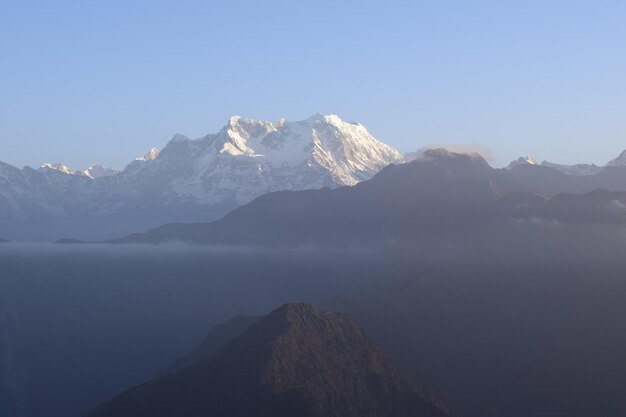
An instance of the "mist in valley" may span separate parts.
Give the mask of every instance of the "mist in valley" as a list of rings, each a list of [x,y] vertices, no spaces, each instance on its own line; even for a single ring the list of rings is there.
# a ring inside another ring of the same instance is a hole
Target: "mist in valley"
[[[0,315],[3,331],[0,338],[1,402],[5,416],[80,416],[120,392],[155,376],[198,345],[212,327],[236,315],[262,315],[287,302],[308,302],[323,308],[352,315],[397,367],[410,374],[451,405],[458,414],[470,416],[579,415],[618,415],[626,406],[620,394],[626,383],[626,365],[622,357],[626,347],[625,316],[626,263],[610,254],[620,248],[606,240],[549,249],[520,256],[514,249],[498,251],[435,256],[411,248],[389,245],[353,249],[307,246],[289,249],[207,247],[181,244],[149,245],[76,245],[6,244],[0,247]]]

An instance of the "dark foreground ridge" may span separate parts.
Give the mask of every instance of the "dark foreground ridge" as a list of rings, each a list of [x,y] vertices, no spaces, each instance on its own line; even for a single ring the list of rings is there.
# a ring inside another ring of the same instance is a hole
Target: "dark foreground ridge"
[[[379,350],[348,316],[321,312],[306,304],[286,304],[256,322],[222,349],[208,358],[183,369],[138,386],[114,398],[90,414],[89,417],[146,417],[229,416],[250,417],[267,416],[334,417],[369,416],[373,417],[444,416],[443,408],[427,397],[423,389],[392,369]]]

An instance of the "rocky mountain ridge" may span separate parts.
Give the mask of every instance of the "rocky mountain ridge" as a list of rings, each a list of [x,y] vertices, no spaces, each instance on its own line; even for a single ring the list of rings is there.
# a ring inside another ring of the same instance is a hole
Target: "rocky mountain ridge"
[[[238,416],[242,417],[263,416],[354,417],[367,415],[373,417],[443,417],[447,413],[423,389],[394,370],[381,353],[352,320],[341,314],[320,312],[308,304],[286,304],[254,323],[216,353],[183,369],[138,386],[109,401],[88,416],[95,417],[143,417]]]
[[[68,236],[85,239],[102,239],[175,221],[206,221],[213,220],[265,193],[282,190],[299,190],[352,185],[369,178],[389,164],[403,162],[403,156],[391,147],[376,140],[361,124],[345,122],[337,116],[318,114],[298,122],[277,121],[272,122],[233,116],[219,132],[193,140],[181,135],[175,135],[160,152],[155,147],[142,157],[136,158],[120,172],[95,165],[84,171],[74,171],[62,164],[45,164],[37,170],[27,167],[19,169],[0,162],[0,225],[6,237],[16,240],[53,240]]]

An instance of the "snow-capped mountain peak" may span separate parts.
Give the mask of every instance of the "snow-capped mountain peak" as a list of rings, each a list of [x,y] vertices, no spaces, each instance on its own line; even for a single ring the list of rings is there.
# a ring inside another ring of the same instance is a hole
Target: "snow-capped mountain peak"
[[[64,164],[56,163],[45,163],[40,166],[39,171],[44,173],[51,172],[56,172],[67,175],[85,177],[92,179],[108,176],[115,175],[120,172],[112,168],[105,167],[99,164],[95,164],[84,170],[73,170]]]
[[[153,147],[143,156],[135,158],[135,161],[151,161],[156,159],[160,152],[157,148]],[[188,140],[189,139],[182,135],[175,135],[172,141],[181,141],[185,140],[183,138],[187,139]]]
[[[326,115],[317,114],[298,122],[256,120],[236,115],[229,118],[225,126],[217,134],[210,134],[194,140],[186,139],[187,145],[179,146],[182,140],[175,138],[169,142],[161,155],[163,159],[184,157],[199,172],[214,169],[214,164],[223,157],[234,158],[240,164],[245,163],[255,165],[255,170],[270,175],[278,170],[289,168],[309,167],[305,170],[321,170],[320,172],[330,173],[330,177],[314,186],[353,185],[362,180],[370,177],[380,169],[390,163],[398,163],[403,161],[403,157],[394,149],[378,141],[361,124],[345,122],[336,115]]]
[[[115,175],[120,172],[110,167],[105,167],[99,164],[95,164],[84,170],[77,173],[80,175],[85,176],[93,179],[103,177]]]
[[[157,226],[163,223],[205,221],[215,219],[263,194],[275,191],[311,189],[352,185],[372,177],[381,169],[392,163],[400,163],[405,160],[398,151],[374,138],[362,124],[344,122],[339,116],[318,114],[297,122],[256,120],[240,116],[230,117],[220,131],[193,140],[180,134],[174,136],[161,151],[153,148],[143,156],[132,161],[119,173],[98,165],[76,172],[61,164],[45,164],[35,176],[31,170],[0,166],[0,176],[11,179],[9,188],[3,189],[0,177],[0,210],[4,193],[12,214],[4,213],[6,218],[23,216],[32,207],[40,207],[42,213],[49,213],[76,227],[70,234],[80,238],[99,239]],[[77,219],[97,219],[98,230],[91,233],[81,222],[72,223]],[[48,175],[42,180],[43,171],[64,173],[68,175]]]
[[[168,179],[172,195],[180,195],[185,199],[205,204],[215,204],[227,197],[241,204],[263,193],[280,190],[293,190],[350,185],[371,177],[387,164],[403,162],[403,157],[393,148],[378,141],[361,124],[344,122],[337,116],[315,115],[307,119],[297,122],[257,120],[240,116],[230,117],[221,131],[195,139],[178,136],[169,142],[160,154],[155,166],[132,165],[134,173],[141,175],[139,171],[145,170],[145,175],[154,175],[155,171],[163,171],[160,176]]]
[[[39,170],[43,172],[55,171],[58,172],[69,175],[73,175],[75,173],[70,168],[63,164],[59,163],[45,163],[40,166]]]
[[[223,137],[223,144],[220,153],[235,156],[244,155],[257,155],[257,152],[250,146],[255,142],[260,141],[270,133],[276,132],[277,128],[272,122],[260,120],[259,121],[239,116],[232,116],[229,120],[227,124],[218,135]]]
[[[534,158],[530,156],[523,156],[514,161],[512,161],[508,166],[508,170],[517,166],[530,165],[538,165],[538,164]]]

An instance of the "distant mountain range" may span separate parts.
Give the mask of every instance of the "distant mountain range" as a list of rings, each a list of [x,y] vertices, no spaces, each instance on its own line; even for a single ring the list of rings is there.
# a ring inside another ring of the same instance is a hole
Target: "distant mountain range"
[[[539,164],[533,157],[529,156],[521,157],[516,160],[511,162],[508,166],[509,169],[519,166],[529,165],[536,166],[540,166],[554,169],[568,175],[575,176],[592,176],[597,174],[607,167],[626,166],[626,149],[616,158],[610,161],[604,166],[600,166],[593,164],[584,163],[569,165],[544,161]]]
[[[20,169],[0,162],[0,230],[4,238],[16,241],[25,240],[52,241],[64,238],[87,240],[106,240],[172,223],[212,222],[260,196],[278,191],[320,190],[354,186],[371,178],[385,167],[422,159],[430,150],[401,155],[397,150],[375,139],[361,124],[345,122],[335,115],[316,115],[299,122],[276,121],[272,122],[233,116],[219,132],[193,140],[179,134],[174,136],[161,152],[153,147],[147,154],[132,161],[121,172],[96,164],[84,170],[73,170],[61,163],[47,163],[36,169],[27,167]],[[544,161],[540,165],[532,157],[523,157],[513,162],[497,175],[517,184],[518,190],[550,197],[560,193],[586,193],[598,188],[614,191],[626,191],[626,151],[603,167],[590,164],[564,165]],[[405,191],[410,194],[412,185],[404,183]],[[402,193],[396,184],[385,185]]]
[[[243,327],[235,321],[221,328],[229,337],[210,335],[198,354],[184,366],[178,367],[157,379],[131,389],[109,401],[88,416],[93,417],[149,417],[228,416],[251,417],[264,416],[283,417],[428,417],[443,416],[448,414],[425,393],[424,389],[392,369],[379,350],[347,316],[321,312],[306,304],[288,304]],[[205,348],[214,344],[214,350]]]
[[[353,185],[372,176],[388,164],[403,162],[403,156],[395,149],[378,141],[361,124],[345,122],[338,117],[317,114],[301,122],[259,121],[236,116],[230,118],[226,126],[217,133],[193,140],[181,135],[175,135],[160,153],[155,147],[144,156],[135,159],[120,172],[97,165],[81,171],[75,171],[62,164],[43,164],[39,169],[25,168],[19,169],[0,162],[0,227],[5,237],[15,240],[52,240],[67,236],[85,239],[102,239],[139,231],[165,223],[179,221],[207,221],[217,219],[233,209],[265,193],[281,190],[296,190]]]
[[[626,191],[626,166],[620,165],[610,165],[600,169],[596,174],[582,175],[572,175],[568,174],[562,169],[557,169],[544,163],[540,165],[528,164],[520,164],[508,169],[508,175],[527,190],[538,194],[545,197],[552,197],[560,193],[581,194],[590,192],[596,189],[603,189],[614,192],[621,192]]]
[[[626,222],[626,193],[606,189],[626,187],[626,167],[608,167],[596,176],[576,177],[542,166],[522,165],[507,169],[494,169],[479,155],[457,154],[440,149],[425,151],[417,160],[405,164],[388,166],[370,180],[351,187],[290,192],[269,193],[233,211],[217,222],[206,223],[165,225],[143,233],[111,241],[115,243],[159,243],[177,240],[205,244],[248,245],[286,245],[329,244],[339,246],[358,246],[376,244],[423,245],[420,250],[437,252],[450,249],[479,250],[478,242],[493,244],[499,237],[505,241],[518,242],[525,251],[537,246],[526,240],[531,238],[546,243],[550,237],[560,239],[565,231],[574,231],[586,224],[617,225]],[[558,187],[565,188],[571,193],[551,196]],[[528,236],[529,231],[535,231],[536,235]]]

